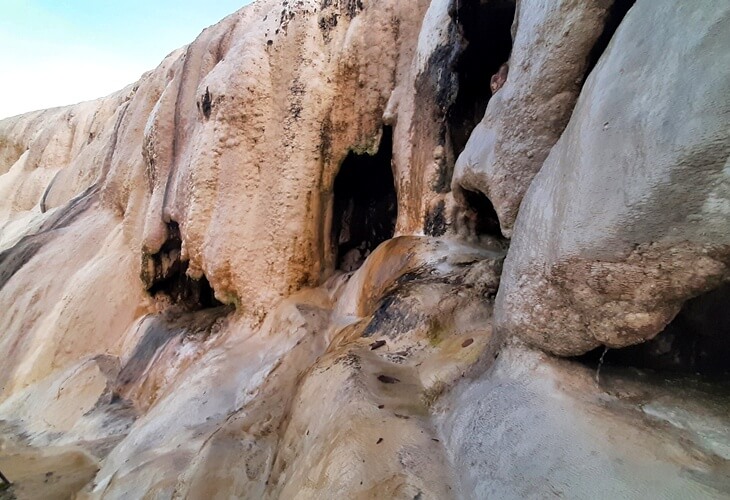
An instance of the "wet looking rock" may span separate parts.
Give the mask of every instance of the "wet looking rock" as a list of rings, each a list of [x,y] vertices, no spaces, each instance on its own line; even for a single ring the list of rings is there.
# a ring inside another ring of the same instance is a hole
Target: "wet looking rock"
[[[197,310],[221,306],[223,304],[216,299],[213,290],[205,276],[198,280],[194,279],[187,275],[188,262],[181,260],[181,252],[182,242],[180,234],[179,225],[174,221],[167,224],[167,239],[158,252],[152,255],[144,254],[141,277],[148,292],[152,296],[182,307],[187,310]]]
[[[384,126],[380,144],[375,155],[350,152],[342,164],[334,184],[334,194],[332,239],[336,254],[336,268],[349,272],[359,268],[363,261],[379,244],[393,236],[397,215],[397,200],[391,163],[392,153],[392,129]]]

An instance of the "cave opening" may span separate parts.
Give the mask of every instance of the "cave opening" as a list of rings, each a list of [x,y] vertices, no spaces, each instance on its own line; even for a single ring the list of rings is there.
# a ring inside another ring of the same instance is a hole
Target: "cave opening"
[[[467,216],[468,220],[467,223],[470,233],[479,236],[489,236],[501,239],[502,235],[499,219],[492,203],[487,196],[480,192],[463,189],[461,193],[468,209]]]
[[[725,283],[719,287],[686,302],[680,311],[664,330],[650,340],[640,344],[619,349],[607,349],[600,347],[574,359],[595,368],[601,365],[628,367],[659,372],[699,375],[711,379],[727,379],[730,374],[730,311],[730,283]]]
[[[147,285],[147,291],[151,296],[168,301],[172,304],[179,306],[188,311],[194,311],[222,306],[223,304],[216,299],[213,289],[204,274],[200,279],[194,279],[187,275],[188,262],[181,259],[182,240],[178,223],[173,221],[167,224],[167,239],[158,252],[147,257],[148,261],[146,266],[143,266],[143,280]]]
[[[455,71],[457,75],[458,89],[456,97],[447,114],[447,117],[455,158],[463,151],[470,134],[483,117],[492,94],[490,87],[492,76],[500,72],[500,68],[508,61],[512,48],[511,28],[515,14],[515,0],[459,0],[452,5],[451,15],[459,28],[465,45],[456,62]]]
[[[352,151],[345,158],[335,179],[332,226],[332,239],[336,268],[348,272],[356,270],[370,253],[381,243],[393,237],[397,216],[397,198],[392,167],[392,127],[384,126],[380,142],[376,154],[358,154]]]

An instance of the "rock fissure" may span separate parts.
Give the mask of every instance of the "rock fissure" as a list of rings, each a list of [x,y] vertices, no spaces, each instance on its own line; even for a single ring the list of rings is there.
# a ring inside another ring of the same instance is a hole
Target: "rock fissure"
[[[512,49],[512,37],[511,30],[514,17],[516,4],[514,0],[461,0],[454,2],[451,11],[452,18],[457,25],[462,39],[462,50],[456,61],[454,69],[457,76],[458,88],[455,99],[447,114],[452,143],[456,157],[462,152],[472,131],[482,119],[492,94],[490,84],[492,78],[508,60]]]

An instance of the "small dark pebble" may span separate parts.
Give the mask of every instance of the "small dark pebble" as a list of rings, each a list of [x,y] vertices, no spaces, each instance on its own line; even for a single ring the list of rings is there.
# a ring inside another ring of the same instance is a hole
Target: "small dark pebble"
[[[432,438],[432,441],[436,442],[440,442],[440,440],[436,438]]]
[[[50,472],[46,472],[45,475],[46,477],[50,477],[51,476],[54,474],[52,471],[48,471]]]
[[[462,347],[467,347],[473,343],[475,341],[471,338],[468,339],[467,339],[462,343]]]
[[[386,406],[384,404],[380,404],[379,406],[378,404],[378,409],[382,409]]]
[[[405,419],[410,419],[410,417],[409,416],[396,413],[393,414],[398,418]]]
[[[380,444],[383,440],[382,436],[381,438],[378,439],[376,443],[376,444]]]
[[[370,344],[370,348],[371,350],[375,350],[380,348],[384,346],[386,343],[386,341],[384,340],[379,340]]]
[[[392,384],[400,382],[400,380],[394,377],[389,376],[385,375],[380,375],[377,377],[380,382],[387,384]]]

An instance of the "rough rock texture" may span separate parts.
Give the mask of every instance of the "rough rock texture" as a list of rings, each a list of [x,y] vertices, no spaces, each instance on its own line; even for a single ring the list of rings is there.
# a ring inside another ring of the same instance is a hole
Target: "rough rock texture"
[[[730,277],[730,169],[730,140],[728,124],[730,109],[730,77],[724,69],[730,62],[730,5],[709,1],[656,3],[639,0],[626,16],[594,72],[589,76],[567,129],[534,180],[521,207],[497,302],[496,321],[500,329],[517,333],[531,343],[560,354],[581,354],[601,344],[620,348],[655,336],[675,316],[684,301],[711,289]],[[663,36],[651,29],[661,25]]]
[[[484,113],[519,148],[547,150],[560,134],[585,72],[599,57],[621,16],[606,2],[520,2],[507,81],[490,102],[490,78],[508,58],[514,3],[509,0],[260,0],[205,30],[192,44],[175,51],[133,85],[100,100],[0,120],[0,464],[18,498],[417,498],[672,497],[720,498],[728,494],[727,393],[723,318],[727,284],[689,302],[667,331],[641,346],[650,360],[640,366],[626,350],[562,361],[509,339],[516,334],[557,354],[577,354],[602,343],[615,347],[654,336],[685,299],[720,284],[727,272],[727,100],[728,8],[713,2],[637,2],[584,86],[572,119],[526,196],[511,246],[502,237],[488,197],[478,194],[479,205],[458,205],[468,187],[451,180],[456,158]],[[645,370],[667,366],[680,369],[671,386],[685,388],[678,399]],[[720,382],[698,383],[689,371],[719,366]],[[484,127],[475,132],[459,164],[483,143]],[[524,190],[529,177],[513,176],[509,197]],[[631,367],[618,378],[607,364],[615,359]],[[537,152],[520,173],[538,169]],[[505,284],[499,283],[506,254]]]
[[[452,184],[456,198],[462,205],[467,203],[463,191],[477,191],[486,195],[494,206],[504,235],[511,238],[513,225],[524,194],[567,124],[578,96],[589,61],[589,56],[607,20],[612,0],[564,0],[549,2],[538,0],[519,0],[517,4],[517,11],[513,28],[514,39],[506,81],[490,100],[484,117],[470,136],[464,151],[458,158]]]

